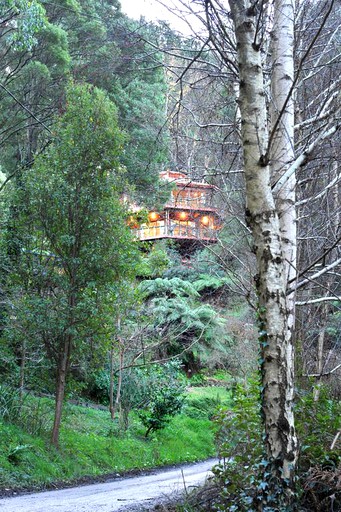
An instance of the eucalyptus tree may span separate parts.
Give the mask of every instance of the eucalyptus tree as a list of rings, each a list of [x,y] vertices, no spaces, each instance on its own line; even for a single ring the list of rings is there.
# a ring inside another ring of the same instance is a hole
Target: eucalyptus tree
[[[31,165],[35,155],[49,140],[51,133],[50,126],[53,116],[61,106],[61,98],[65,84],[70,62],[66,32],[62,28],[50,23],[44,9],[40,7],[45,16],[39,24],[34,18],[23,21],[26,32],[29,26],[34,35],[27,42],[20,30],[16,38],[10,23],[5,23],[4,35],[0,40],[0,50],[2,54],[0,88],[0,101],[2,106],[1,117],[0,143],[1,151],[0,165],[7,179],[1,186],[2,190],[7,183],[21,168]],[[12,22],[17,23],[16,17]],[[11,29],[6,30],[7,24]],[[33,5],[38,3],[29,3]]]
[[[125,175],[118,159],[123,147],[124,138],[118,127],[116,108],[99,89],[71,84],[68,91],[66,112],[55,122],[55,139],[27,172],[23,175],[22,188],[18,202],[22,205],[24,196],[29,200],[20,220],[20,230],[25,233],[24,258],[27,263],[23,273],[28,274],[28,286],[25,295],[25,316],[30,319],[30,334],[45,347],[46,355],[51,362],[56,379],[56,400],[52,442],[58,445],[63,400],[65,395],[70,366],[82,360],[82,354],[89,354],[90,347],[109,342],[112,325],[112,287],[122,279],[129,279],[137,258],[131,235],[125,221],[124,213],[120,200]]]
[[[162,68],[151,53],[144,40],[147,37],[155,41],[162,37],[162,30],[156,26],[150,26],[130,19],[121,13],[119,1],[108,0],[101,2],[91,0],[77,4],[79,9],[63,10],[61,1],[58,9],[55,4],[47,9],[51,14],[53,20],[59,18],[62,26],[68,34],[69,50],[71,57],[71,71],[75,80],[83,80],[107,91],[117,106],[120,126],[128,133],[125,150],[121,156],[122,163],[126,166],[128,181],[133,184],[137,194],[147,200],[158,193],[158,175],[168,156],[168,146],[166,124],[166,82]]]
[[[116,29],[109,33],[120,49],[120,58],[109,88],[110,96],[118,106],[120,124],[128,134],[128,142],[121,160],[127,169],[129,180],[133,185],[138,199],[150,204],[166,199],[167,191],[159,184],[159,172],[169,163],[169,142],[167,120],[167,82],[163,67],[160,63],[160,51],[151,51],[145,39],[152,40],[157,47],[163,36],[163,28],[155,25],[148,26],[143,21],[139,22],[127,19],[119,21],[116,25]]]
[[[35,35],[45,23],[45,11],[40,0],[3,0],[0,7],[0,38],[6,40],[7,45],[13,44],[14,46],[29,49],[36,43]],[[7,57],[5,52],[1,57]]]

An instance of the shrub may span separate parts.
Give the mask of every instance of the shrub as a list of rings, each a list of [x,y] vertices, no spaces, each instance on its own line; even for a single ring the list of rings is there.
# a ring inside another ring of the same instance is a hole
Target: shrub
[[[341,455],[336,446],[331,449],[334,437],[341,427],[341,401],[330,399],[327,387],[321,386],[319,400],[315,402],[313,391],[300,391],[296,406],[296,424],[301,446],[301,451],[299,461],[299,470],[301,474],[301,480],[300,484],[302,494],[301,501],[303,506],[311,512],[318,512],[326,510],[341,510]]]
[[[260,483],[260,473],[265,463],[262,459],[262,446],[261,431],[262,433],[259,399],[259,384],[257,379],[249,379],[247,385],[236,384],[232,399],[232,410],[220,409],[215,418],[215,423],[217,427],[216,441],[221,462],[214,469],[214,473],[222,489],[214,509],[218,511],[249,512],[253,510],[252,503],[257,494],[257,488]]]
[[[127,368],[123,370],[120,400],[120,417],[121,425],[125,431],[128,427],[128,420],[129,414],[132,410],[140,411],[139,415],[144,425],[150,432],[159,428],[153,428],[159,425],[162,429],[167,422],[163,424],[164,420],[161,421],[161,417],[165,419],[168,416],[164,410],[166,403],[169,411],[175,411],[177,408],[175,396],[180,396],[184,390],[185,386],[185,380],[180,371],[180,362],[175,360],[164,364],[153,364],[140,368]],[[91,392],[92,397],[96,396],[106,406],[109,402],[109,372],[101,371],[94,374],[92,379]],[[159,417],[158,421],[151,420]],[[170,417],[176,413],[171,412]],[[152,422],[155,426],[150,428]]]
[[[174,385],[167,388],[162,388],[153,393],[146,409],[140,411],[138,415],[142,423],[146,428],[145,438],[152,432],[163,429],[170,421],[173,416],[180,412],[183,404],[184,398],[179,387]]]
[[[146,428],[146,438],[150,433],[164,428],[169,422],[173,416],[180,412],[184,401],[184,397],[183,393],[185,389],[185,384],[180,371],[180,364],[177,360],[161,365],[154,365],[146,369],[145,373],[149,380],[148,390],[149,394],[146,405],[143,410],[137,413],[142,423]]]
[[[341,401],[330,399],[328,395],[328,388],[321,386],[319,400],[314,401],[313,391],[299,391],[296,403],[296,426],[301,445],[300,462],[301,470],[308,470],[311,466],[318,465],[324,466],[331,459],[336,460],[336,465],[340,462],[341,458],[340,454],[330,451],[330,446],[335,435],[341,427]]]

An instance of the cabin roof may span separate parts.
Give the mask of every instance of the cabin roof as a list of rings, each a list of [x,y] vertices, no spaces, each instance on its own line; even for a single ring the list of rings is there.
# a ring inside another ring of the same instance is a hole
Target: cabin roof
[[[179,188],[183,187],[212,189],[216,189],[215,185],[210,184],[202,181],[195,181],[188,177],[187,173],[180,171],[176,171],[166,170],[159,173],[160,178],[166,181],[172,182],[176,184]]]

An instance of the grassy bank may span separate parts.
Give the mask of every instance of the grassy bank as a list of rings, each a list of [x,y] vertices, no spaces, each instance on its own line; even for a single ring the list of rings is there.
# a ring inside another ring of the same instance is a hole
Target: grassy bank
[[[150,438],[144,438],[145,429],[134,414],[131,415],[129,428],[125,431],[121,430],[117,422],[112,422],[108,411],[92,408],[67,404],[65,408],[60,439],[60,447],[58,451],[49,444],[49,431],[51,426],[53,403],[51,399],[31,399],[27,405],[27,414],[22,416],[22,425],[0,421],[0,490],[15,488],[43,488],[57,482],[65,483],[85,477],[97,477],[101,475],[117,473],[121,474],[132,469],[143,469],[189,461],[201,460],[215,455],[213,427],[209,418],[216,404],[228,398],[227,393],[212,400],[209,396],[213,393],[205,388],[190,394],[184,412],[172,419],[171,423],[163,430],[157,432]]]

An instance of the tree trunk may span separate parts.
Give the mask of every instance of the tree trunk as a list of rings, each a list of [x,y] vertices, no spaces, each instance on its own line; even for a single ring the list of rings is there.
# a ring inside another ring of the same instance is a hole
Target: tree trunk
[[[66,381],[70,363],[70,359],[73,339],[72,334],[67,333],[60,347],[61,352],[59,358],[57,372],[57,379],[55,403],[55,410],[54,423],[51,436],[51,441],[54,446],[58,447],[59,441],[59,435],[62,413],[63,403],[65,395]],[[74,309],[76,305],[76,297],[74,292],[75,286],[75,280],[74,276],[71,276],[70,281],[70,289],[68,301],[69,311],[69,327],[73,326],[74,320]]]
[[[294,77],[294,0],[275,0],[273,26],[271,36],[271,101],[270,105],[271,125],[271,141],[269,150],[271,179],[274,183],[281,177],[292,163],[295,157],[294,150],[294,104],[292,92]],[[279,188],[275,198],[280,224],[281,240],[285,270],[285,279],[293,283],[296,276],[297,259],[296,206],[296,176],[294,172],[289,179]],[[293,291],[287,298],[287,308],[288,316],[287,331],[288,341],[292,341],[295,318],[295,295]]]
[[[270,105],[271,125],[271,137],[269,150],[271,179],[275,182],[284,174],[295,159],[294,148],[294,128],[295,124],[293,91],[294,73],[294,23],[295,15],[294,0],[274,0],[274,17],[271,38],[271,101]],[[288,441],[288,447],[293,457],[292,461],[287,462],[288,466],[287,473],[292,478],[291,468],[295,467],[298,456],[298,444],[294,424],[293,409],[292,405],[294,397],[294,338],[295,316],[295,292],[288,293],[287,282],[294,282],[297,272],[297,249],[296,190],[296,175],[294,172],[289,179],[279,188],[275,199],[279,218],[281,242],[283,256],[284,274],[286,285],[286,304],[287,320],[285,332],[285,344],[283,349],[286,353],[286,390],[285,395],[286,407],[286,418],[290,426],[290,435]]]
[[[117,411],[120,405],[120,401],[121,393],[123,370],[124,362],[124,356],[125,348],[121,338],[118,334],[117,338],[119,346],[119,369],[117,389],[115,403],[113,398],[114,382],[114,362],[115,346],[113,341],[111,349],[110,358],[110,377],[109,400],[109,408],[111,415],[111,419],[114,420]],[[119,334],[121,327],[121,319],[118,315],[117,322],[117,331]]]
[[[20,403],[20,407],[22,406],[23,398],[25,383],[25,374],[26,360],[27,354],[26,345],[27,343],[25,339],[22,341],[21,348],[21,352],[20,369],[19,390]]]
[[[320,390],[323,368],[323,364],[324,346],[326,326],[327,311],[327,307],[325,304],[323,307],[324,312],[322,322],[323,322],[318,338],[317,361],[317,365],[316,372],[319,376],[315,384],[314,389],[314,401],[317,402],[320,396]]]
[[[120,404],[121,391],[122,387],[122,383],[124,360],[124,346],[120,340],[120,350],[119,359],[120,357],[119,368],[118,379],[116,396],[115,398],[115,403],[113,399],[114,375],[114,348],[112,345],[111,356],[110,379],[110,407],[109,405],[112,420],[114,420],[116,414],[119,408]]]
[[[57,448],[59,444],[59,435],[61,422],[63,403],[65,395],[66,380],[68,371],[70,354],[71,344],[71,338],[69,334],[64,344],[64,350],[62,355],[60,359],[59,366],[57,370],[57,380],[55,402],[55,409],[54,422],[51,437],[51,443]]]
[[[283,249],[280,222],[270,184],[270,169],[267,158],[269,137],[267,122],[267,107],[260,49],[256,42],[257,11],[250,0],[231,0],[230,5],[237,43],[237,50],[240,84],[239,102],[241,117],[241,132],[243,148],[247,206],[246,217],[252,232],[257,263],[256,285],[259,303],[259,318],[262,361],[261,365],[262,387],[262,409],[265,432],[265,442],[267,462],[264,494],[260,510],[265,506],[291,506],[294,470],[297,456],[297,448],[292,409],[292,347],[288,338],[288,321],[286,296],[287,270]]]
[[[114,393],[114,357],[115,353],[114,348],[114,341],[113,341],[111,346],[110,355],[110,372],[109,393],[109,410],[111,415],[111,419],[114,420],[115,416],[115,412],[114,399],[113,395]]]

